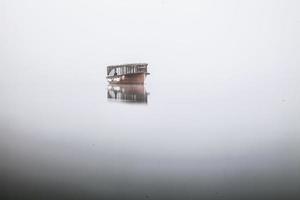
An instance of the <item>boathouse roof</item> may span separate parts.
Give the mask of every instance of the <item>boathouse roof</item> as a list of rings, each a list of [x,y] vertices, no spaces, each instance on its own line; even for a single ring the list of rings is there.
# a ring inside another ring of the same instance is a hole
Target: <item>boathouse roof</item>
[[[142,66],[146,66],[149,64],[145,63],[130,63],[128,64],[124,64],[114,65],[110,65],[106,67],[109,69],[120,67],[131,67]]]

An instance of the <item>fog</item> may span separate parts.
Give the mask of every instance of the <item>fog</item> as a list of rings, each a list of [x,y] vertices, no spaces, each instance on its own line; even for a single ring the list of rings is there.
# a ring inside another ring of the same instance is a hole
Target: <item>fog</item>
[[[300,2],[295,0],[236,1],[204,0],[200,1],[136,0],[73,1],[69,0],[40,1],[36,0],[1,0],[0,5],[0,183],[0,195],[5,199],[208,199],[299,199],[300,177],[300,105],[300,36]],[[127,103],[119,99],[110,99],[110,88],[106,80],[106,66],[111,65],[147,61],[149,73],[145,86],[139,89],[142,103],[133,102]]]

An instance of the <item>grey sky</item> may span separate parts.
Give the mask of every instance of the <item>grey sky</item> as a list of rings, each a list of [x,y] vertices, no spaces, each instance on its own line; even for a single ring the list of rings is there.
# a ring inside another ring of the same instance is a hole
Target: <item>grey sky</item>
[[[91,66],[103,67],[110,64],[133,62],[148,62],[153,66],[152,71],[155,75],[155,83],[167,75],[167,81],[180,77],[186,81],[198,79],[198,75],[213,76],[220,73],[224,76],[255,76],[261,74],[272,78],[285,72],[291,76],[298,72],[299,58],[299,37],[300,27],[299,1],[287,0],[242,1],[234,0],[225,1],[215,0],[194,1],[142,0],[131,0],[123,1],[119,0],[91,1],[58,0],[50,1],[28,0],[2,0],[0,6],[0,22],[1,30],[0,37],[1,45],[0,50],[2,74],[7,72],[8,78],[16,72],[10,68],[18,67],[19,72],[30,66],[41,68],[54,68],[60,65],[67,67],[81,66],[83,70],[89,70]],[[168,77],[167,72],[172,73],[172,77]],[[189,72],[189,76],[182,75]]]

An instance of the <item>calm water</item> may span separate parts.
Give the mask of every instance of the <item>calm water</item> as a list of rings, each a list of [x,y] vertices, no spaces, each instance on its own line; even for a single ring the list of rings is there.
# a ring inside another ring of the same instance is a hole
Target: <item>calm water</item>
[[[238,83],[233,80],[214,79],[209,81],[204,77],[196,82],[182,83],[175,81],[156,85],[151,74],[145,86],[110,86],[100,74],[104,67],[96,67],[89,69],[97,73],[59,77],[55,70],[43,72],[34,69],[20,77],[16,76],[12,79],[3,79],[1,106],[0,174],[1,194],[6,199],[202,199],[297,199],[300,195],[300,169],[299,110],[298,103],[293,93],[282,94],[270,87],[254,88],[251,82],[238,80],[239,87],[231,87]],[[46,73],[51,76],[47,78],[41,76]]]
[[[150,0],[57,0],[47,1],[1,0],[0,8],[0,200],[39,200],[78,199],[117,200],[130,199],[213,200],[217,199],[240,200],[248,199],[263,200],[273,199],[290,200],[300,200],[300,36],[300,0],[251,0],[246,1],[232,0]],[[145,86],[111,86],[105,81],[106,65],[142,62],[149,63],[148,70],[151,74]]]

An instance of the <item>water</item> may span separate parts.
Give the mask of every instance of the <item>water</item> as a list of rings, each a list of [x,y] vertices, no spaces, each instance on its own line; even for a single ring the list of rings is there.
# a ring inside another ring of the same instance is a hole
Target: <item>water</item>
[[[210,0],[197,1],[139,0],[81,1],[55,0],[50,2],[13,0],[0,2],[0,199],[10,200],[61,199],[261,199],[300,199],[300,125],[299,14],[299,1],[230,1]],[[150,74],[144,86],[109,85],[106,80],[106,66],[134,62],[147,62]]]
[[[238,81],[243,84],[241,90],[229,85],[235,85],[234,81],[215,80],[209,86],[206,79],[196,81],[202,84],[173,82],[161,84],[158,88],[149,75],[146,86],[114,86],[115,90],[105,82],[105,74],[96,76],[90,74],[66,78],[47,70],[53,81],[42,78],[41,74],[33,78],[32,70],[38,74],[38,69],[32,69],[30,73],[23,73],[23,79],[19,82],[6,80],[6,85],[1,90],[6,95],[1,100],[1,173],[1,195],[8,199],[166,199],[197,199],[201,198],[214,199],[282,199],[299,197],[300,172],[299,128],[297,115],[299,108],[292,92],[284,96],[269,87],[254,88],[246,81]],[[117,90],[117,98],[111,99],[110,93]],[[99,70],[98,66],[91,70]]]
[[[140,84],[137,85],[133,84],[128,85],[124,84],[110,84],[107,89],[107,99],[110,100],[118,102],[130,103],[134,103],[135,104],[140,103],[147,104],[148,100],[148,96],[149,94],[146,90],[145,86]]]

